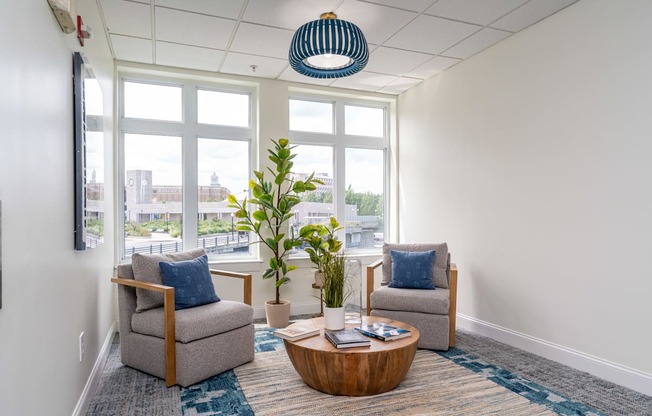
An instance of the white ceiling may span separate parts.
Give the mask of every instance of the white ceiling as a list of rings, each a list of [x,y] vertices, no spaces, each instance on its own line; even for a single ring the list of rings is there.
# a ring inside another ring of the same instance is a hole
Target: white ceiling
[[[578,0],[99,0],[106,32],[115,59],[232,74],[243,75],[393,94],[397,94],[563,9]],[[363,71],[350,77],[334,80],[313,79],[294,72],[288,63],[288,50],[294,31],[305,22],[318,19],[320,13],[334,11],[339,18],[354,23],[362,29],[370,48],[370,61]]]

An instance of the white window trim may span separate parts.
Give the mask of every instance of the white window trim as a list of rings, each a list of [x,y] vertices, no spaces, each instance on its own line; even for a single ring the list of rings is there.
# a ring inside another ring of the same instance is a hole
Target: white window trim
[[[338,195],[346,190],[345,176],[345,156],[346,148],[359,148],[384,151],[384,196],[383,201],[384,217],[383,230],[386,242],[393,238],[397,226],[392,225],[393,211],[389,208],[394,206],[393,197],[392,172],[396,172],[392,162],[391,144],[395,142],[396,122],[395,99],[368,99],[346,96],[319,94],[314,94],[303,92],[291,92],[288,102],[289,108],[289,100],[297,100],[332,103],[334,108],[333,127],[333,133],[319,133],[289,130],[288,136],[292,144],[333,146],[333,170],[335,185],[333,190],[334,214],[336,218],[341,218],[340,213],[345,213],[345,198]],[[384,111],[385,137],[377,137],[350,135],[345,135],[345,122],[338,122],[345,119],[345,108],[348,105],[375,108],[382,108]],[[369,253],[354,254],[351,257],[368,257]],[[339,240],[344,240],[344,229],[338,233]],[[301,259],[307,257],[303,255],[292,255],[292,259]]]
[[[125,250],[124,231],[124,195],[125,171],[124,139],[126,134],[147,134],[182,137],[182,182],[183,250],[196,248],[198,244],[197,227],[198,196],[197,159],[197,138],[209,138],[245,141],[249,143],[249,164],[248,168],[249,178],[257,161],[257,139],[256,135],[258,118],[257,110],[258,92],[254,86],[237,85],[201,80],[179,79],[121,71],[117,77],[118,107],[118,118],[116,122],[118,135],[117,145],[116,206],[116,236],[117,260],[120,264],[131,260],[124,257]],[[182,122],[171,121],[124,118],[124,83],[130,81],[144,83],[182,87]],[[204,124],[197,123],[197,89],[242,94],[248,94],[250,98],[249,127],[239,127]],[[211,263],[234,263],[259,261],[259,251],[250,246],[249,256],[226,256],[210,259]],[[192,211],[196,215],[189,215]]]

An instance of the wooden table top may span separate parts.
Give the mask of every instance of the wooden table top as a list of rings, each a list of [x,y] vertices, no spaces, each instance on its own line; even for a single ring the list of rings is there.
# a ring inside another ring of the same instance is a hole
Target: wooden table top
[[[287,341],[303,349],[327,352],[353,354],[365,354],[384,351],[400,349],[412,344],[417,343],[420,336],[419,330],[412,326],[403,322],[385,318],[372,316],[362,316],[362,320],[363,324],[372,324],[377,322],[381,322],[401,328],[407,329],[411,331],[411,336],[391,341],[384,341],[369,337],[371,343],[370,347],[337,348],[330,343],[324,336],[324,317],[319,317],[297,322],[289,326],[302,324],[300,322],[312,321],[313,325],[320,328],[320,335],[314,336],[295,341]],[[361,324],[346,324],[346,329],[352,329]]]

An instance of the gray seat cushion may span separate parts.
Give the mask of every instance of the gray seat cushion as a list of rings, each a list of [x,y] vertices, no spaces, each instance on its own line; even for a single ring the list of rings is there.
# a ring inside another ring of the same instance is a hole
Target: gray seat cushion
[[[253,308],[249,305],[239,302],[223,300],[219,302],[176,311],[175,316],[176,341],[184,343],[188,343],[200,339],[230,331],[251,324],[253,320]],[[132,314],[132,330],[137,333],[164,338],[164,313],[163,308],[156,308]]]
[[[448,289],[448,279],[447,272],[449,259],[447,243],[429,244],[395,244],[385,243],[383,247],[382,283],[387,284],[391,281],[392,265],[390,250],[406,251],[410,252],[419,251],[426,251],[435,250],[435,260],[433,266],[433,280],[436,287]]]
[[[397,311],[414,312],[442,315],[448,315],[450,302],[449,298],[450,294],[448,289],[437,288],[436,290],[409,289],[395,288],[384,286],[375,290],[371,295],[371,305],[372,309],[377,309]]]

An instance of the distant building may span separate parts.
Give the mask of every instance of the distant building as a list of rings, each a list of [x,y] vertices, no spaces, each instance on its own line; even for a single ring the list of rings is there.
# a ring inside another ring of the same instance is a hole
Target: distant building
[[[153,185],[153,176],[151,170],[127,170],[126,175],[125,200],[125,214],[127,221],[145,222],[161,218],[161,214],[167,214],[169,220],[180,220],[182,209],[183,191],[181,186],[175,185]],[[224,218],[226,214],[230,215],[230,210],[217,208],[213,203],[224,202],[230,193],[229,189],[222,186],[219,182],[219,178],[214,172],[209,186],[198,186],[198,201],[200,205],[200,214],[204,220],[214,217]],[[226,208],[226,203],[220,204]]]
[[[160,219],[179,222],[182,218],[182,186],[152,185],[152,170],[128,170],[126,174],[125,201],[125,220],[142,223]],[[345,225],[345,238],[346,246],[352,248],[374,247],[374,236],[383,230],[377,216],[357,216],[357,205],[347,204],[344,213],[338,216],[341,224]],[[198,220],[219,219],[229,221],[234,211],[228,204],[227,198],[231,191],[219,184],[219,177],[213,172],[209,186],[198,186]],[[301,226],[312,223],[327,223],[333,214],[333,202],[323,202],[303,201],[294,207],[294,216],[287,225],[297,234]],[[323,182],[311,194],[320,195],[333,194],[333,179],[325,173],[318,173],[313,176]],[[304,173],[294,173],[290,179],[305,181],[309,175]]]

